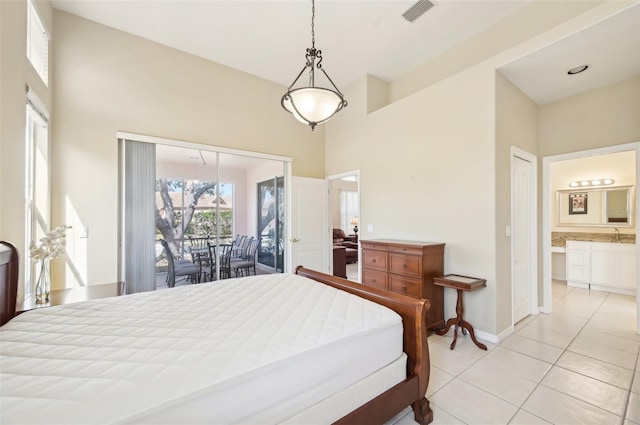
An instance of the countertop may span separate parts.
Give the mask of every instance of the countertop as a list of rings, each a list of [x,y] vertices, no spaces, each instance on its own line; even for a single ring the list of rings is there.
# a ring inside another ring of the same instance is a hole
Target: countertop
[[[619,239],[618,241],[615,233],[596,233],[574,232],[552,232],[552,247],[565,247],[567,240],[614,243],[635,244],[636,240],[636,234],[619,234]]]

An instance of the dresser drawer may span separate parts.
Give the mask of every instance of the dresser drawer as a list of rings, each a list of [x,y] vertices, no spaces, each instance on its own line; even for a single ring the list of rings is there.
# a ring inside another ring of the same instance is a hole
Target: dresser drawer
[[[370,286],[382,289],[387,289],[387,272],[369,269],[363,267],[362,272],[362,280],[364,285]]]
[[[362,267],[377,269],[383,271],[387,271],[387,262],[388,254],[385,252],[367,249],[363,249],[362,254]]]
[[[400,253],[421,256],[423,255],[423,247],[401,246],[396,246],[390,245],[389,248],[389,252]]]
[[[422,278],[422,257],[420,256],[399,254],[395,253],[389,253],[389,261],[390,265],[389,270],[392,273],[398,273],[404,275]]]
[[[418,298],[421,296],[421,290],[422,280],[403,276],[395,275],[390,275],[390,290],[394,292],[403,294]]]
[[[371,242],[361,241],[361,246],[363,250],[366,249],[382,251],[386,252],[387,250],[388,252],[388,245]]]

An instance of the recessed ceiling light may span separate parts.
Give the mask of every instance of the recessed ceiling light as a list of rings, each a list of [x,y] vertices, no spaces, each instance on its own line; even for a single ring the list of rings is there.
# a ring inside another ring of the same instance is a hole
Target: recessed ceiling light
[[[588,69],[589,65],[580,65],[582,66],[578,66],[571,69],[567,72],[570,75],[574,75],[582,72]]]

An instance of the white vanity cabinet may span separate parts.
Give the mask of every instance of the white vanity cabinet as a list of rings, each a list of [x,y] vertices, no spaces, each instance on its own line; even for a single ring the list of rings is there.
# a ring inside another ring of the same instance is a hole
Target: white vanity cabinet
[[[636,295],[636,246],[629,244],[592,242],[567,241],[567,265],[567,285],[631,295]]]
[[[590,275],[590,265],[591,243],[589,242],[573,241],[566,241],[566,276],[568,286],[573,286],[585,288],[589,289]]]

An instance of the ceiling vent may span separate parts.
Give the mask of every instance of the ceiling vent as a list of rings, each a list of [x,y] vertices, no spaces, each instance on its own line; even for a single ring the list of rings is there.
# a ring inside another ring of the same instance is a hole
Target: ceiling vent
[[[435,5],[430,0],[420,0],[406,11],[402,16],[408,21],[412,23],[425,13],[427,11]]]

